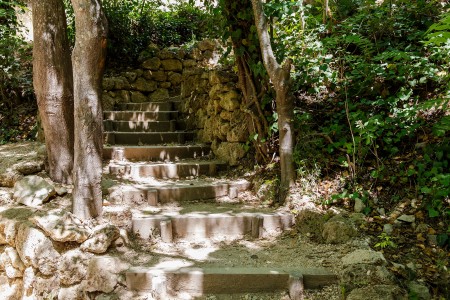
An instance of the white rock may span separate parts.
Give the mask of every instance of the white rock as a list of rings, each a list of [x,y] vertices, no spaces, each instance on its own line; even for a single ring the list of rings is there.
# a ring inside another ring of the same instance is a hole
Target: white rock
[[[73,285],[75,286],[65,287],[61,287],[58,294],[58,300],[89,300],[89,298],[85,291],[83,289],[81,285]]]
[[[43,178],[38,176],[33,175],[31,176],[27,176],[16,182],[14,186],[14,193],[13,198],[19,203],[32,207],[38,207],[49,200],[49,198],[56,194],[55,188],[44,180]]]
[[[67,252],[63,254],[59,263],[58,268],[58,273],[62,284],[67,285],[72,285],[81,282],[86,276],[90,258],[94,255],[82,252],[78,249],[74,249]]]
[[[99,254],[106,252],[106,251],[113,241],[117,239],[120,235],[119,229],[115,225],[105,224],[104,225],[100,225],[94,228],[91,237],[82,244],[80,248],[81,250]]]
[[[25,223],[21,223],[18,229],[16,239],[16,248],[19,255],[25,266],[32,266],[38,269],[43,275],[52,275],[56,270],[57,263],[60,255],[53,247],[52,241],[46,237],[42,231],[30,226],[32,224]]]
[[[22,277],[25,267],[19,256],[17,252],[14,248],[10,247],[6,247],[3,252],[0,256],[0,262],[3,267],[8,278],[15,278]]]
[[[82,281],[82,286],[84,291],[91,292],[100,292],[109,293],[113,291],[115,287],[121,279],[120,273],[124,271],[129,268],[129,264],[122,262],[119,258],[113,257],[94,257],[90,262],[88,268],[88,274],[85,280]]]
[[[35,279],[33,286],[33,292],[32,294],[33,298],[31,299],[54,299],[57,297],[60,286],[60,281],[58,277],[59,276],[54,276],[46,277],[36,276]]]
[[[23,287],[22,279],[8,280],[7,276],[0,275],[0,299],[5,300],[22,300],[22,285]]]
[[[382,253],[370,250],[366,250],[358,249],[348,254],[342,258],[342,262],[344,266],[347,266],[355,264],[367,264],[382,265],[386,265],[387,262]]]
[[[72,214],[68,212],[61,210],[55,210],[53,211],[49,211],[46,215],[40,216],[35,216],[30,219],[35,225],[43,230],[52,240],[62,242],[72,242],[72,241],[80,243],[84,242],[88,238],[92,231],[87,227],[82,225],[81,221],[80,221]]]

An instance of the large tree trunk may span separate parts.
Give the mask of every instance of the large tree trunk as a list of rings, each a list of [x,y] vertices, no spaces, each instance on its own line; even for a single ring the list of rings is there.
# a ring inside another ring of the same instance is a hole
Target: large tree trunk
[[[51,179],[56,182],[65,183],[72,183],[73,155],[73,143],[74,139],[73,130],[74,126],[73,115],[73,88],[72,69],[69,46],[66,31],[66,19],[62,0],[52,0],[42,1],[34,0],[32,4],[33,10],[34,44],[33,49],[33,82],[44,133],[48,157],[48,172]]]
[[[75,12],[76,42],[72,57],[74,81],[75,117],[75,145],[73,207],[73,213],[83,219],[96,217],[102,214],[102,193],[101,188],[102,166],[103,132],[101,98],[101,87],[106,55],[107,22],[102,10],[100,0],[71,0]]]
[[[286,60],[282,65],[277,62],[272,49],[270,38],[268,31],[268,24],[264,14],[261,0],[251,0],[255,19],[255,23],[260,43],[264,65],[268,73],[274,87],[276,94],[276,102],[278,117],[278,125],[280,138],[279,147],[281,173],[280,192],[280,202],[283,203],[289,191],[289,188],[294,185],[295,177],[295,172],[293,162],[293,149],[294,145],[293,126],[294,113],[293,106],[293,101],[291,93],[291,83],[290,76],[291,60]]]

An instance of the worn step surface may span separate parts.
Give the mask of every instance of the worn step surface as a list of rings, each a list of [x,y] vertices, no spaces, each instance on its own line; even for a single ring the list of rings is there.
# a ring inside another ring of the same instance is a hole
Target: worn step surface
[[[112,159],[118,161],[131,160],[154,161],[177,161],[183,159],[188,159],[206,157],[211,156],[211,150],[210,146],[198,144],[200,145],[178,145],[156,146],[105,146],[103,150],[103,157],[106,159]]]
[[[245,237],[262,238],[279,234],[288,229],[292,228],[294,222],[294,218],[292,214],[288,212],[252,212],[248,211],[240,212],[235,212],[231,211],[219,213],[213,213],[205,211],[201,211],[185,213],[157,213],[152,215],[150,210],[147,214],[144,209],[140,214],[134,214],[132,221],[132,227],[133,233],[143,239],[159,237],[165,242],[172,242],[179,239],[187,240],[210,239],[208,238],[221,239],[241,239]]]
[[[206,294],[226,294],[272,292],[280,290],[287,290],[291,299],[302,299],[304,289],[315,289],[337,283],[337,276],[325,269],[321,268],[314,269],[310,268],[283,269],[277,268],[201,268],[189,267],[173,268],[152,267],[148,268],[132,268],[126,272],[126,279],[129,289],[142,291],[149,290],[153,291],[159,297],[164,298],[190,296],[199,297]]]
[[[178,130],[186,130],[186,125],[184,121],[170,120],[172,121],[118,121],[106,120],[103,122],[105,131],[132,132],[172,132]]]
[[[225,165],[223,162],[215,160],[207,161],[200,161],[186,161],[165,163],[161,162],[147,163],[139,163],[125,162],[111,163],[109,166],[109,170],[110,174],[118,176],[125,176],[133,178],[147,177],[151,177],[159,179],[173,179],[203,176],[214,176],[220,168],[224,169]]]
[[[153,102],[133,103],[122,103],[117,105],[117,109],[123,111],[151,111],[155,112],[162,111],[173,111],[177,110],[177,108],[179,101],[161,101],[157,102]]]
[[[153,121],[167,121],[178,118],[178,111],[104,111],[104,120],[128,121],[132,121],[136,122],[140,121],[144,122]]]
[[[149,184],[119,185],[109,188],[109,198],[112,203],[121,204],[143,204],[154,205],[178,202],[188,202],[204,200],[214,201],[218,198],[225,197],[232,199],[236,199],[241,192],[248,190],[250,183],[245,180],[232,181],[220,180],[216,181],[208,180],[180,180],[180,181]]]
[[[106,144],[115,145],[113,144],[124,145],[151,145],[173,143],[183,144],[184,143],[193,140],[195,136],[195,132],[187,132],[181,131],[183,132],[104,132],[104,139]]]

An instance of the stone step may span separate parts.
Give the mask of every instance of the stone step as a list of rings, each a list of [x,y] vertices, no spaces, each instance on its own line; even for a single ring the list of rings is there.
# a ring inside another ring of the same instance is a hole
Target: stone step
[[[149,111],[104,111],[104,120],[127,121],[139,122],[160,121],[169,121],[173,119],[178,119],[178,111],[159,111],[155,112]]]
[[[175,215],[171,213],[159,213],[152,215],[144,211],[139,215],[134,215],[132,221],[132,232],[143,239],[161,237],[163,242],[171,242],[178,239],[187,240],[207,239],[211,238],[218,239],[241,239],[247,236],[255,238],[262,238],[280,234],[285,230],[292,228],[294,221],[294,217],[291,213],[285,212],[275,212],[271,213],[255,212],[234,212],[212,213],[201,211]]]
[[[117,105],[118,110],[123,111],[150,111],[154,112],[163,111],[171,111],[176,110],[176,105],[171,101],[166,101],[162,102],[154,102],[132,103],[122,103]]]
[[[152,184],[119,185],[111,187],[108,191],[109,193],[109,201],[114,204],[126,205],[147,204],[153,206],[170,203],[187,203],[195,201],[206,201],[215,202],[217,198],[228,197],[231,199],[237,199],[240,193],[250,188],[250,184],[247,180],[231,181],[216,181],[195,179],[197,180],[180,180],[173,182],[168,181],[163,183],[159,182]]]
[[[104,126],[104,130],[108,132],[112,131],[123,132],[173,132],[177,130],[186,130],[186,123],[180,120],[160,121],[121,121],[105,120],[103,122]]]
[[[187,141],[191,141],[196,137],[194,132],[179,131],[181,132],[114,132],[104,132],[104,138],[105,144],[114,145],[152,145],[169,144],[174,143],[183,144]]]
[[[133,178],[140,178],[151,177],[159,179],[174,179],[192,177],[197,177],[202,175],[209,176],[214,176],[220,168],[226,166],[222,161],[209,161],[175,162],[173,163],[136,163],[126,162],[110,163],[109,170],[110,174],[118,176],[125,176]]]
[[[199,158],[211,155],[211,147],[204,145],[169,145],[167,146],[126,146],[122,147],[116,146],[115,147],[105,146],[103,150],[103,158],[108,159],[112,159],[118,161],[129,160],[158,161],[175,161],[183,159]]]
[[[129,269],[126,273],[126,281],[129,289],[140,291],[150,291],[159,299],[188,299],[185,297],[200,297],[207,294],[234,294],[288,291],[291,300],[303,299],[303,293],[305,289],[318,289],[338,282],[338,277],[330,271],[322,268],[299,268],[294,269],[272,268],[252,268],[238,267],[234,268],[212,267],[207,268],[193,267],[146,267],[137,267]]]

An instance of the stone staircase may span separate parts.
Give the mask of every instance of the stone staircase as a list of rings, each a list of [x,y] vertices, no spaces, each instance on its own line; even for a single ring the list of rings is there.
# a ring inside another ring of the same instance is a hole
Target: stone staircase
[[[120,105],[117,111],[104,111],[105,140],[104,157],[109,163],[104,171],[112,178],[120,178],[119,183],[109,188],[109,200],[112,208],[116,206],[128,206],[131,212],[130,220],[132,233],[143,241],[157,241],[169,246],[184,241],[227,240],[256,240],[275,236],[293,227],[293,216],[288,212],[260,208],[241,201],[240,195],[249,189],[250,183],[245,180],[231,180],[221,177],[221,171],[227,171],[227,166],[221,161],[214,159],[209,145],[195,143],[195,132],[186,129],[186,123],[181,119],[177,108],[180,102],[178,98],[170,98],[165,101],[145,103],[129,103]],[[147,264],[146,268],[138,264],[126,272],[126,281],[129,289],[149,293],[158,299],[190,299],[205,295],[288,291],[291,299],[302,299],[304,289],[317,288],[336,282],[336,276],[326,270],[317,268],[303,268],[294,266],[290,268],[232,267],[221,266],[220,262],[212,266],[180,265],[169,256],[164,259],[164,266]]]

